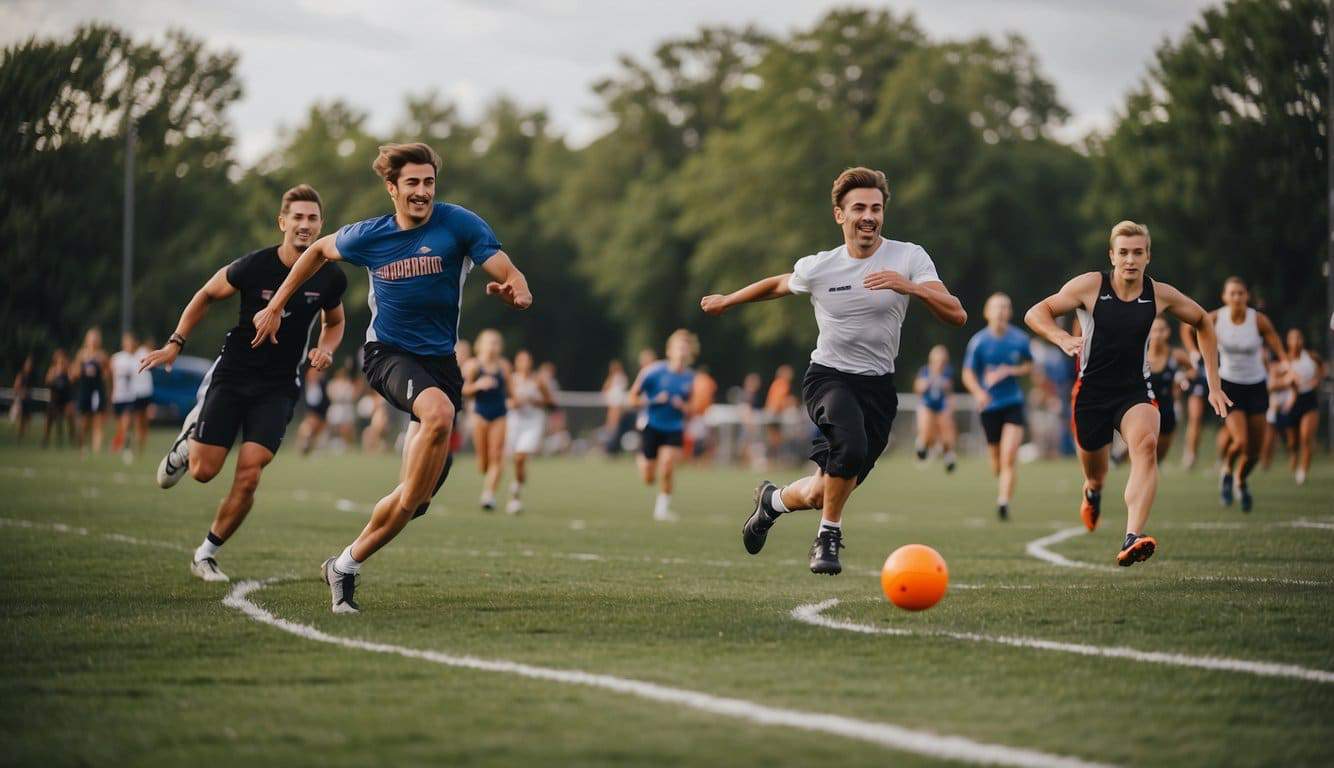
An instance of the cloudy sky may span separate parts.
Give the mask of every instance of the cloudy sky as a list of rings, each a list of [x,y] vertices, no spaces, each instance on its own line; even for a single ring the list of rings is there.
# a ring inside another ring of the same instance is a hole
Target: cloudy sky
[[[341,98],[372,113],[372,130],[384,130],[396,118],[405,93],[435,89],[455,100],[470,115],[497,93],[506,93],[527,106],[546,106],[557,128],[579,145],[599,132],[590,84],[614,71],[618,55],[645,56],[663,39],[688,34],[698,26],[753,23],[776,34],[809,25],[831,7],[849,4],[822,0],[321,0],[0,0],[0,44],[9,44],[34,34],[61,35],[88,19],[113,22],[139,36],[158,37],[169,27],[181,27],[217,46],[238,50],[245,95],[232,111],[243,161],[252,161],[271,146],[280,125],[296,123],[312,100]],[[1029,40],[1074,117],[1067,139],[1107,123],[1124,93],[1138,82],[1158,42],[1182,33],[1210,0],[869,0],[865,4],[912,12],[929,35],[941,39],[1019,32]],[[294,74],[293,63],[311,64],[300,77]]]

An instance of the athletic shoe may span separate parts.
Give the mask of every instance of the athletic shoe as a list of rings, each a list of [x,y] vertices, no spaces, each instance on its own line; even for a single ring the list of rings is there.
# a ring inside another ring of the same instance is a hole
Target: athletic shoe
[[[768,532],[778,517],[771,507],[771,497],[778,489],[771,481],[763,480],[757,487],[753,495],[754,509],[742,527],[743,544],[747,552],[752,555],[758,554],[765,545]]]
[[[954,452],[950,451],[944,455],[944,467],[947,474],[954,472],[956,467],[956,456]]]
[[[915,451],[916,458],[919,463],[925,462],[928,456],[928,452],[927,448],[923,447],[917,447]]]
[[[1246,483],[1241,483],[1238,488],[1240,495],[1240,507],[1243,512],[1249,513],[1253,506],[1253,498]]]
[[[1101,491],[1085,491],[1080,511],[1081,518],[1085,525],[1086,529],[1090,532],[1094,531],[1097,527],[1100,517]]]
[[[658,522],[663,522],[674,523],[679,521],[679,516],[668,508],[663,507],[655,509],[653,515],[653,519]]]
[[[156,481],[160,488],[168,489],[174,486],[187,473],[189,454],[189,440],[192,436],[202,407],[202,400],[187,414],[181,430],[171,448],[159,464],[156,475]]]
[[[1156,549],[1156,541],[1153,537],[1127,533],[1122,549],[1116,557],[1119,566],[1129,566],[1149,559],[1154,553]]]
[[[1006,522],[1009,518],[1009,513],[1008,504],[998,504],[997,509],[997,516],[1001,522]]]
[[[836,575],[841,573],[842,568],[839,558],[839,551],[844,548],[841,536],[841,529],[821,528],[810,549],[810,569],[812,573],[826,575]]]
[[[359,606],[354,599],[356,584],[356,574],[344,574],[336,570],[335,566],[336,556],[327,559],[322,565],[321,569],[323,580],[331,587],[331,609],[334,614],[352,614],[359,613]]]
[[[484,492],[479,499],[480,508],[485,512],[493,512],[496,507],[494,496]]]
[[[1223,506],[1231,506],[1234,498],[1233,483],[1233,476],[1229,473],[1224,473],[1220,475],[1220,501]]]
[[[517,515],[521,513],[523,508],[521,500],[517,498],[511,498],[507,504],[506,509],[506,513],[510,515]]]
[[[230,577],[221,572],[215,559],[211,557],[200,560],[192,560],[191,567],[191,574],[206,582],[228,582]]]
[[[1307,477],[1307,472],[1303,469],[1299,469],[1294,472],[1294,477],[1296,485],[1301,486],[1305,484]]]
[[[1188,471],[1193,469],[1196,463],[1196,453],[1187,451],[1183,454],[1182,463],[1182,468]]]

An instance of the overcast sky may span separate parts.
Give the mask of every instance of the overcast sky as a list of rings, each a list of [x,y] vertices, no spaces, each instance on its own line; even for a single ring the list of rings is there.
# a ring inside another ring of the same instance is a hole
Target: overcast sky
[[[699,26],[753,23],[775,34],[810,25],[828,9],[850,3],[819,0],[269,0],[0,0],[0,44],[9,44],[34,34],[62,35],[89,19],[113,22],[139,36],[159,38],[168,27],[178,26],[216,46],[238,50],[245,95],[232,111],[242,161],[250,162],[272,146],[279,125],[297,123],[312,100],[340,98],[371,112],[371,130],[384,131],[399,114],[405,93],[435,89],[455,100],[469,116],[494,95],[505,92],[526,106],[547,108],[555,126],[578,145],[599,132],[590,84],[614,72],[619,54],[644,57],[664,38],[686,35]],[[1158,42],[1181,34],[1211,0],[883,0],[864,4],[912,12],[929,35],[940,40],[1018,32],[1027,38],[1075,119],[1065,136],[1072,139],[1090,128],[1107,125],[1122,96],[1140,80]],[[284,75],[295,61],[313,64],[301,77]]]

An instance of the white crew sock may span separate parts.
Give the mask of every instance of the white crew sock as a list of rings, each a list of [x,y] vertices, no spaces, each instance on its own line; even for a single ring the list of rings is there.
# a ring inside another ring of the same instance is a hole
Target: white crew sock
[[[334,564],[334,569],[345,575],[352,575],[357,574],[362,563],[354,559],[352,555],[352,547],[350,544],[338,557]]]
[[[511,483],[510,489],[511,499],[519,499],[521,495],[523,487],[523,484],[516,481]]]
[[[663,514],[669,511],[671,498],[670,494],[664,493],[659,493],[657,496],[654,510],[656,514]]]
[[[785,487],[780,487],[773,492],[770,498],[770,506],[773,511],[780,513],[786,513],[790,511],[782,499],[782,492]]]
[[[1009,502],[1009,499],[998,495],[997,500],[997,506],[1008,506]]]
[[[819,531],[830,530],[841,532],[841,521],[832,521],[822,517],[820,524]]]
[[[210,531],[199,547],[195,551],[194,556],[194,560],[198,562],[209,558],[213,558],[219,550],[222,545],[221,541],[214,542],[215,537]]]

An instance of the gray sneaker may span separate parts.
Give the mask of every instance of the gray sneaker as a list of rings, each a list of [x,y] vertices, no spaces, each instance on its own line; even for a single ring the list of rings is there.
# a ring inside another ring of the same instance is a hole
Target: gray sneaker
[[[336,557],[329,557],[322,565],[321,570],[323,579],[331,588],[331,609],[334,614],[354,614],[359,613],[359,607],[354,598],[357,578],[355,574],[344,574],[336,570],[335,565]]]
[[[189,456],[189,440],[193,435],[194,431],[202,406],[202,399],[188,414],[172,447],[159,464],[156,475],[156,481],[160,488],[167,489],[173,487],[187,473]]]
[[[217,562],[214,558],[209,557],[201,560],[192,560],[191,567],[191,573],[198,578],[206,582],[229,582],[229,577],[219,569]]]

